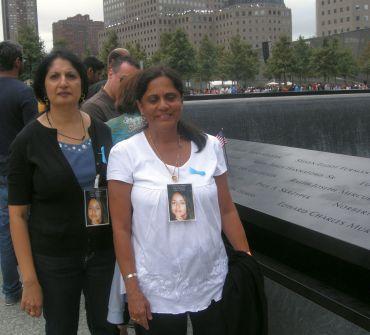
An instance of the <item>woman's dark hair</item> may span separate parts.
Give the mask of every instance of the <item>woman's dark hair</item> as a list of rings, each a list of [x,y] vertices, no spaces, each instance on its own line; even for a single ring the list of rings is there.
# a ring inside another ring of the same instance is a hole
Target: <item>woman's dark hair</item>
[[[88,89],[88,80],[85,67],[79,58],[74,54],[66,50],[56,50],[48,54],[41,62],[39,66],[36,71],[34,78],[33,87],[37,99],[47,105],[45,85],[45,79],[50,68],[54,60],[58,58],[68,61],[72,64],[73,68],[77,71],[81,79],[81,92],[82,96],[86,96]]]
[[[160,66],[156,67],[151,67],[141,71],[132,77],[127,79],[127,82],[124,84],[121,103],[121,110],[131,112],[137,110],[136,103],[141,100],[147,90],[149,83],[159,77],[165,77],[170,79],[175,88],[183,98],[184,90],[183,83],[178,73],[174,70],[168,67]],[[205,133],[197,127],[188,122],[181,119],[178,123],[178,131],[181,136],[190,141],[192,141],[198,146],[198,152],[202,151],[206,144],[207,138]]]
[[[191,198],[188,197],[185,192],[184,192],[180,190],[173,190],[171,194],[170,195],[170,199],[169,203],[170,209],[170,220],[172,221],[176,220],[176,218],[171,209],[171,204],[173,196],[177,193],[181,195],[185,201],[186,207],[186,218],[187,220],[193,218],[194,218],[194,212],[193,210],[194,206]]]

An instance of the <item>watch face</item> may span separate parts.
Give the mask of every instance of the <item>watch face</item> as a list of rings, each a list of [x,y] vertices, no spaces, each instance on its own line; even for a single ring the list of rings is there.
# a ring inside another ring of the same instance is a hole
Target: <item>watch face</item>
[[[192,184],[168,184],[167,187],[168,198],[169,222],[174,222],[195,221],[195,212],[193,195]]]
[[[86,190],[84,191],[85,207],[85,223],[86,227],[98,227],[110,224],[109,219],[108,199],[107,194],[107,188],[97,188],[99,189]]]

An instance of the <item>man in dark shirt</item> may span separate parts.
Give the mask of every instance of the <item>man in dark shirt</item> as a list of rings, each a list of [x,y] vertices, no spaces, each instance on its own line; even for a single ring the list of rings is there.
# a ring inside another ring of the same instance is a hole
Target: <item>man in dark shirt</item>
[[[84,59],[83,63],[86,69],[86,73],[88,78],[89,84],[89,89],[85,99],[87,100],[97,93],[100,88],[104,85],[106,81],[105,80],[103,81],[102,78],[104,67],[104,63],[100,61],[100,60],[93,56],[89,56]],[[96,90],[95,88],[99,82],[103,82],[98,89]]]
[[[115,49],[108,55],[108,79],[103,88],[83,104],[81,108],[86,113],[95,118],[105,122],[120,115],[120,112],[116,108],[116,104],[121,96],[122,84],[123,79],[136,73],[139,69],[139,65],[128,55],[128,50],[120,48],[119,49]]]
[[[2,290],[5,296],[5,305],[12,305],[19,301],[21,297],[21,285],[17,268],[17,262],[14,251],[10,234],[9,224],[8,203],[8,187],[7,182],[9,149],[11,144],[15,137],[30,120],[34,119],[37,114],[37,102],[33,93],[32,89],[28,87],[22,82],[17,79],[23,68],[22,53],[22,49],[20,45],[9,41],[4,41],[0,43],[0,153],[0,251],[1,269],[3,277],[3,286]]]

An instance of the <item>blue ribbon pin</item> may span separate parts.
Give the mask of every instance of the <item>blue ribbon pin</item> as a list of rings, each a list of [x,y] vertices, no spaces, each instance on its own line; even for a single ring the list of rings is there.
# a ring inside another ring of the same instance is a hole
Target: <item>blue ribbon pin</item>
[[[103,164],[107,164],[107,162],[105,154],[105,149],[103,145],[101,148],[101,151],[102,159],[101,159]]]
[[[201,176],[205,176],[206,175],[205,171],[199,171],[194,169],[190,167],[189,170],[190,174],[197,174]]]

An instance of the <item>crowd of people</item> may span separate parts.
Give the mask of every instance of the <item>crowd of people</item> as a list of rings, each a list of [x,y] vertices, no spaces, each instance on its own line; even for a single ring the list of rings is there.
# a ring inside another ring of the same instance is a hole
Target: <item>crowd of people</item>
[[[45,334],[77,334],[81,293],[84,297],[88,328],[93,335],[127,334],[127,322],[133,322],[136,334],[185,335],[188,316],[191,320],[194,334],[228,334],[224,301],[231,301],[225,292],[226,282],[234,280],[222,232],[234,251],[241,254],[240,261],[247,265],[254,261],[243,227],[229,192],[225,159],[218,139],[182,120],[184,88],[182,80],[174,70],[164,67],[153,67],[141,70],[127,50],[119,48],[111,51],[107,60],[107,81],[101,82],[102,65],[90,58],[83,63],[77,56],[65,50],[53,51],[42,60],[36,72],[32,90],[17,79],[22,71],[22,47],[16,43],[5,41],[0,43],[0,157],[1,179],[0,253],[5,305],[20,303],[20,307],[32,317],[45,317]],[[250,329],[267,329],[261,316],[260,323]],[[254,270],[256,265],[244,273],[246,281]],[[254,295],[245,299],[250,304],[256,299]],[[41,114],[38,110],[37,100],[43,108]],[[241,317],[241,326],[247,318]]]
[[[186,93],[189,95],[208,95],[231,94],[260,93],[297,92],[313,92],[320,91],[361,90],[365,90],[369,89],[367,83],[368,82],[360,83],[353,83],[349,84],[345,83],[340,84],[336,83],[330,83],[312,82],[314,83],[301,84],[289,83],[287,84],[269,83],[263,86],[251,86],[244,88],[237,85],[226,86],[216,87],[201,89],[191,89]]]

